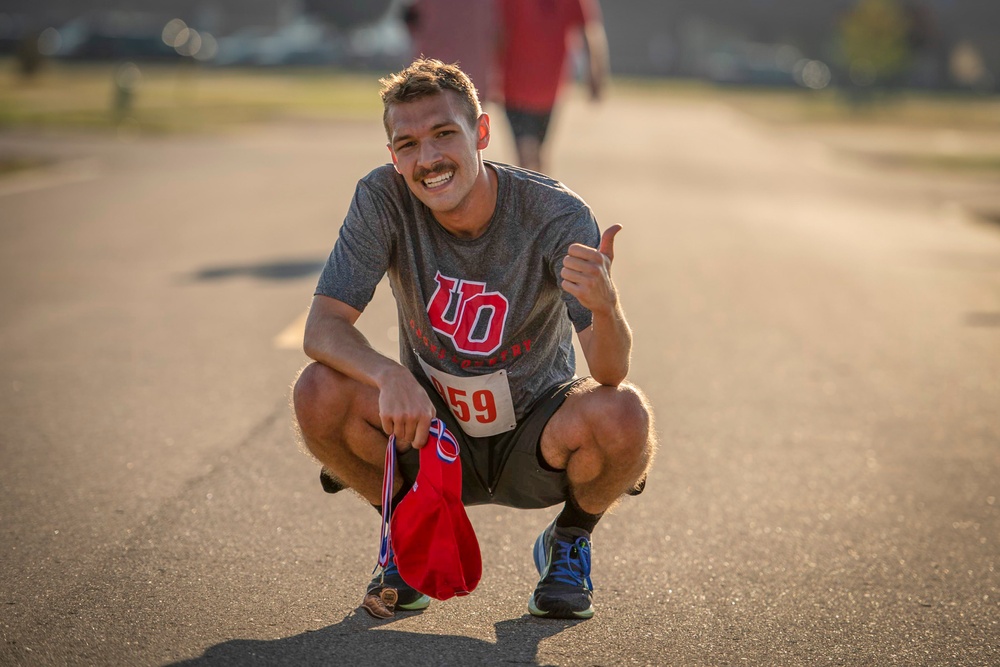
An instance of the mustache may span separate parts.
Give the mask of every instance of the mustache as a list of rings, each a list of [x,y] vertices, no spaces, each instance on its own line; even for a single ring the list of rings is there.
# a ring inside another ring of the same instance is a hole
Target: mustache
[[[442,161],[432,165],[430,168],[419,168],[414,171],[414,180],[421,181],[431,175],[444,173],[449,171],[453,171],[457,170],[457,165],[450,161]]]

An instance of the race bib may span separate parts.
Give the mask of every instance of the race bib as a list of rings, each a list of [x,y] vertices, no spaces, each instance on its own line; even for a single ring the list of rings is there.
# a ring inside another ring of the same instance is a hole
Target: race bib
[[[418,357],[418,360],[425,374],[448,405],[452,413],[465,433],[473,437],[486,437],[509,431],[516,426],[515,414],[506,371],[500,370],[490,374],[464,377],[456,376],[431,367]]]

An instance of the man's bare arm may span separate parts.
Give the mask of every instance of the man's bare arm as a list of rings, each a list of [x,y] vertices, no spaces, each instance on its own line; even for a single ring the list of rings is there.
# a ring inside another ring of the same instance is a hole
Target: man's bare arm
[[[360,382],[379,389],[379,412],[382,429],[387,435],[396,435],[398,449],[404,450],[411,444],[418,449],[426,443],[431,420],[435,415],[435,410],[425,391],[406,367],[374,350],[355,324],[362,313],[345,303],[329,297],[317,295],[313,301],[305,327],[304,350],[307,356]]]
[[[589,86],[591,97],[595,101],[603,98],[610,75],[609,48],[603,22],[593,19],[586,23],[582,30],[587,56],[587,81]]]
[[[608,317],[600,317],[595,315],[593,324],[577,334],[592,377],[603,385],[618,386],[626,378],[629,371],[632,339],[631,330],[620,308],[616,308],[616,312]]]
[[[632,335],[619,302],[617,292],[611,279],[610,270],[614,254],[613,245],[615,235],[620,231],[621,225],[614,225],[604,232],[598,249],[579,244],[572,244],[564,261],[561,275],[563,289],[577,298],[581,304],[592,312],[593,324],[579,333],[578,337],[592,376],[600,383],[611,386],[617,386],[624,380],[629,371]]]

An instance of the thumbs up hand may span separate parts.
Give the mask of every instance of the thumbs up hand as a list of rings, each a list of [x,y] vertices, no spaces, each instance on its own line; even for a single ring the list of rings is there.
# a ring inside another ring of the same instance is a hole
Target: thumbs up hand
[[[608,228],[602,235],[598,250],[578,243],[571,245],[563,262],[561,288],[576,298],[583,306],[595,313],[611,314],[616,308],[618,296],[610,275],[611,266],[614,256],[614,238],[621,229],[621,225],[616,224]]]

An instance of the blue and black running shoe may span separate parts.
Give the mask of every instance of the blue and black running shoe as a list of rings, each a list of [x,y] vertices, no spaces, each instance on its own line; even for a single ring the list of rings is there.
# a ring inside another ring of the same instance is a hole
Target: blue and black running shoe
[[[541,577],[529,601],[529,611],[533,616],[564,619],[590,619],[594,613],[592,602],[593,588],[590,576],[592,548],[591,535],[583,529],[556,527],[554,520],[538,537],[534,546],[534,561]]]

